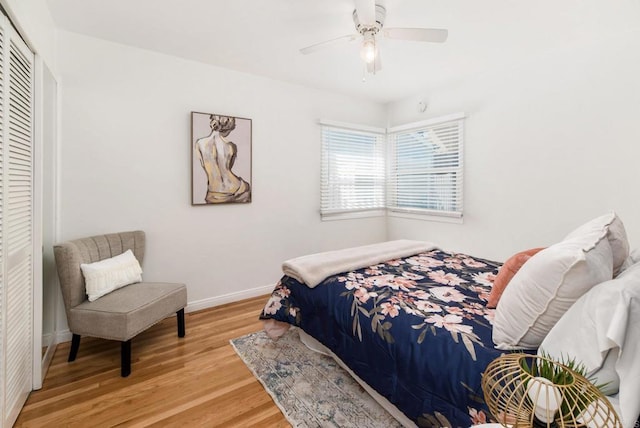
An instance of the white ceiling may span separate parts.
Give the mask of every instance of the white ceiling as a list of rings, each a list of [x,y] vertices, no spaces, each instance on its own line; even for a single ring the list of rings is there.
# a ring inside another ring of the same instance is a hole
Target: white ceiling
[[[383,70],[363,83],[363,66],[358,53],[358,42],[341,44],[307,56],[298,53],[302,47],[355,32],[351,15],[354,7],[352,0],[49,0],[48,4],[57,26],[66,30],[240,71],[347,94],[383,103],[418,94],[426,94],[434,88],[452,86],[470,74],[486,72],[530,60],[558,47],[638,25],[638,0],[377,0],[388,9],[385,27],[414,27],[445,28],[449,30],[449,39],[443,44],[382,40],[380,46]]]

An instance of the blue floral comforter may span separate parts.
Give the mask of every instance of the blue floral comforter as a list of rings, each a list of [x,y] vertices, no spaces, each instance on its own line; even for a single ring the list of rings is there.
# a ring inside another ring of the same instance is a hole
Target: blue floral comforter
[[[395,405],[419,426],[432,427],[468,427],[473,424],[486,422],[488,411],[484,403],[481,387],[481,374],[489,363],[502,353],[493,347],[491,335],[494,310],[484,307],[500,264],[462,254],[448,253],[437,249],[403,259],[394,260],[330,277],[315,288],[311,288],[287,276],[282,277],[259,318],[283,321],[298,326],[329,348],[361,378]]]

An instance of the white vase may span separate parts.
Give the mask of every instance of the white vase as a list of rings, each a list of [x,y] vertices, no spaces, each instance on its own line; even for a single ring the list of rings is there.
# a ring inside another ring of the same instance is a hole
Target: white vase
[[[527,393],[529,397],[534,405],[534,413],[536,418],[540,421],[546,424],[550,424],[554,421],[556,412],[558,411],[562,402],[562,396],[560,390],[548,379],[541,377],[535,377],[529,380],[527,388]]]

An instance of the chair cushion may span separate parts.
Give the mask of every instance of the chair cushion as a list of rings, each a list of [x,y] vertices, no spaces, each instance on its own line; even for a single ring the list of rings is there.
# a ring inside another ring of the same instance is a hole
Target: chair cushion
[[[69,320],[70,330],[75,334],[122,341],[128,340],[149,327],[186,306],[187,302],[187,293],[185,284],[141,282],[129,285],[114,291],[93,302],[86,301],[69,310]]]
[[[133,251],[136,259],[142,264],[145,251],[145,244],[146,240],[144,231],[134,231],[94,236],[61,243],[54,246],[54,254],[63,298],[68,319],[70,309],[84,302],[86,298],[85,281],[80,267],[81,263],[92,263],[121,254],[129,249]]]

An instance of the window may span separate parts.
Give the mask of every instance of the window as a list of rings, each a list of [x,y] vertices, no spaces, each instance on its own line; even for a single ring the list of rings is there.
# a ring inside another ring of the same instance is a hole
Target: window
[[[349,217],[376,214],[381,215],[385,212],[457,218],[461,218],[463,210],[463,124],[464,114],[460,113],[416,123],[409,124],[385,130],[322,121],[322,167],[321,212],[323,220],[331,217],[338,218],[345,214]]]
[[[455,217],[462,217],[463,193],[463,162],[462,158],[463,138],[463,113],[389,129],[388,137],[388,155],[389,159],[387,183],[387,208],[392,211]]]
[[[334,215],[354,212],[383,214],[385,206],[385,169],[384,146],[384,130],[372,128],[358,128],[354,126],[327,122],[322,122],[322,162],[321,185],[321,213],[323,218]]]

